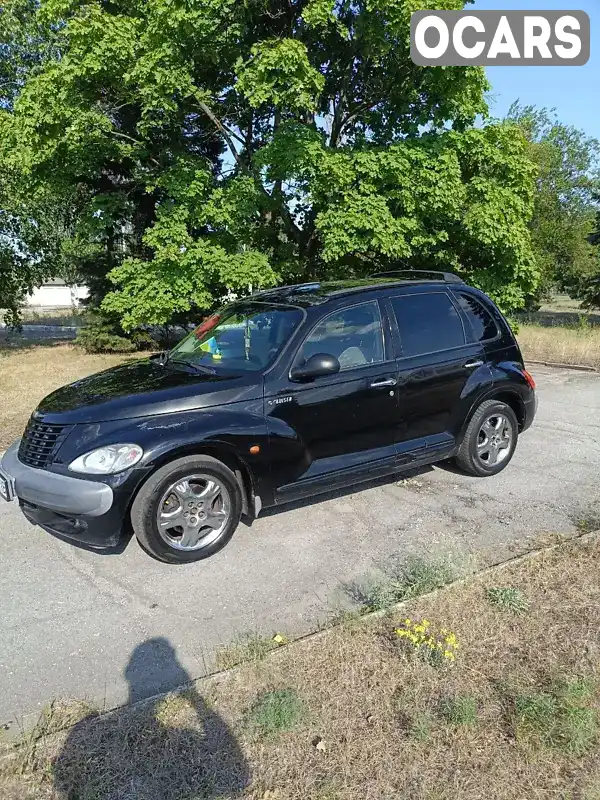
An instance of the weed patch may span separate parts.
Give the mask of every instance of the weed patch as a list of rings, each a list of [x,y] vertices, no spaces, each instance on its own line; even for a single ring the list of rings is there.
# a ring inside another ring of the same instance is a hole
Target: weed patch
[[[249,710],[246,716],[246,723],[251,734],[260,738],[270,738],[284,732],[293,730],[306,716],[306,709],[303,701],[295,690],[291,688],[268,692],[259,697]]]
[[[534,693],[517,697],[515,703],[516,729],[517,740],[530,745],[551,747],[559,749],[576,756],[581,756],[596,743],[599,731],[597,710],[589,706],[594,694],[589,681],[567,681],[560,682],[551,692]]]
[[[472,696],[466,695],[457,695],[457,696],[446,698],[440,703],[440,713],[443,719],[448,723],[457,726],[471,726],[476,724],[477,720],[478,708],[476,699]]]
[[[216,657],[217,668],[221,670],[228,669],[243,663],[261,661],[271,651],[288,642],[283,634],[278,633],[270,637],[254,633],[238,635],[231,644],[222,646],[217,650]]]
[[[399,602],[412,599],[442,587],[454,581],[458,576],[458,571],[451,559],[442,557],[429,559],[419,557],[411,557],[401,564],[388,566],[381,578],[362,581],[346,588],[351,598],[362,606],[365,612],[387,609]]]
[[[528,604],[521,590],[513,587],[491,587],[486,590],[486,596],[489,602],[495,607],[502,611],[520,615],[527,613],[528,609]]]

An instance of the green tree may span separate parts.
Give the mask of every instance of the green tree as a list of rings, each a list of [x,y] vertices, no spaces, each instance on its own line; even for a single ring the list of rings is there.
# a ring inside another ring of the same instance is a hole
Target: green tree
[[[596,215],[592,233],[589,237],[590,244],[594,247],[595,257],[595,265],[590,275],[585,275],[577,287],[577,295],[582,299],[584,307],[591,309],[600,309],[600,194],[595,194],[594,199],[597,205]]]
[[[210,308],[229,288],[238,291],[282,281],[365,274],[397,265],[454,269],[493,294],[505,308],[519,307],[538,281],[527,226],[533,207],[533,169],[526,157],[526,143],[518,126],[503,123],[476,129],[471,126],[478,114],[486,115],[486,78],[480,68],[420,68],[409,57],[410,13],[420,7],[462,9],[464,0],[253,0],[209,0],[200,4],[180,0],[44,1],[34,19],[57,43],[59,55],[44,56],[27,78],[0,126],[0,145],[6,162],[34,185],[46,186],[58,194],[82,198],[71,236],[89,256],[79,260],[97,299],[129,329],[144,323],[165,323],[177,316]]]
[[[560,123],[552,111],[514,103],[508,113],[508,120],[518,125],[528,140],[528,155],[537,167],[537,180],[535,196],[535,209],[531,224],[532,241],[537,264],[541,274],[541,280],[536,291],[527,299],[532,307],[538,306],[541,299],[556,288],[576,295],[594,272],[598,272],[598,251],[593,247],[590,237],[594,230],[600,189],[600,143],[577,128]]]

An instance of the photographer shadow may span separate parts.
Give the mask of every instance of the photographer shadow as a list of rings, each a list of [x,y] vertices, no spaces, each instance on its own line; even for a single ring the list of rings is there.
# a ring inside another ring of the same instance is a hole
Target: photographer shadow
[[[237,798],[250,781],[249,768],[239,745],[227,724],[198,693],[167,639],[160,637],[143,642],[134,649],[125,672],[129,685],[129,703],[148,695],[148,671],[168,676],[170,686],[188,686],[178,692],[103,715],[91,714],[76,725],[70,732],[51,769],[57,798],[64,800],[182,800],[190,797],[215,798]]]

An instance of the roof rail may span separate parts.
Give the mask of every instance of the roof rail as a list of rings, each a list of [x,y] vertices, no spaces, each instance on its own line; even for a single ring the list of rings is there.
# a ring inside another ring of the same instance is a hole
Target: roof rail
[[[279,294],[296,292],[300,293],[304,291],[307,292],[319,288],[321,284],[319,281],[314,281],[310,282],[306,282],[298,284],[292,284],[281,286],[270,287],[252,292],[251,296],[274,293],[279,293]]]
[[[404,270],[394,270],[372,274],[367,277],[372,278],[376,278],[397,277],[401,275],[406,276],[410,279],[410,276],[423,276],[427,275],[436,277],[431,279],[441,279],[446,282],[451,283],[464,283],[464,281],[457,275],[453,273],[440,271],[428,270],[420,270],[406,269]]]

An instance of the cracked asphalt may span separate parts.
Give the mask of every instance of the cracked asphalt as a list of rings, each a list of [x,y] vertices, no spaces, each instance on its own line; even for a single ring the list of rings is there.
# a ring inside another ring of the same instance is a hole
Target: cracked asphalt
[[[128,686],[123,673],[134,647],[154,637],[167,637],[188,674],[195,679],[213,668],[215,648],[247,632],[302,634],[318,627],[344,600],[340,587],[399,555],[436,551],[474,554],[479,564],[490,564],[560,534],[571,534],[582,528],[600,527],[600,374],[540,367],[534,368],[540,403],[536,423],[520,440],[513,462],[498,477],[479,479],[460,474],[447,465],[432,467],[404,479],[400,476],[287,507],[261,516],[251,527],[242,525],[228,546],[216,556],[191,566],[173,567],[151,560],[132,539],[121,553],[106,555],[82,550],[57,540],[24,520],[16,504],[0,503],[0,723],[9,733],[31,723],[48,700],[60,697],[84,698],[109,708],[126,701]],[[141,698],[173,687],[176,675],[149,646],[146,662],[136,665]]]

